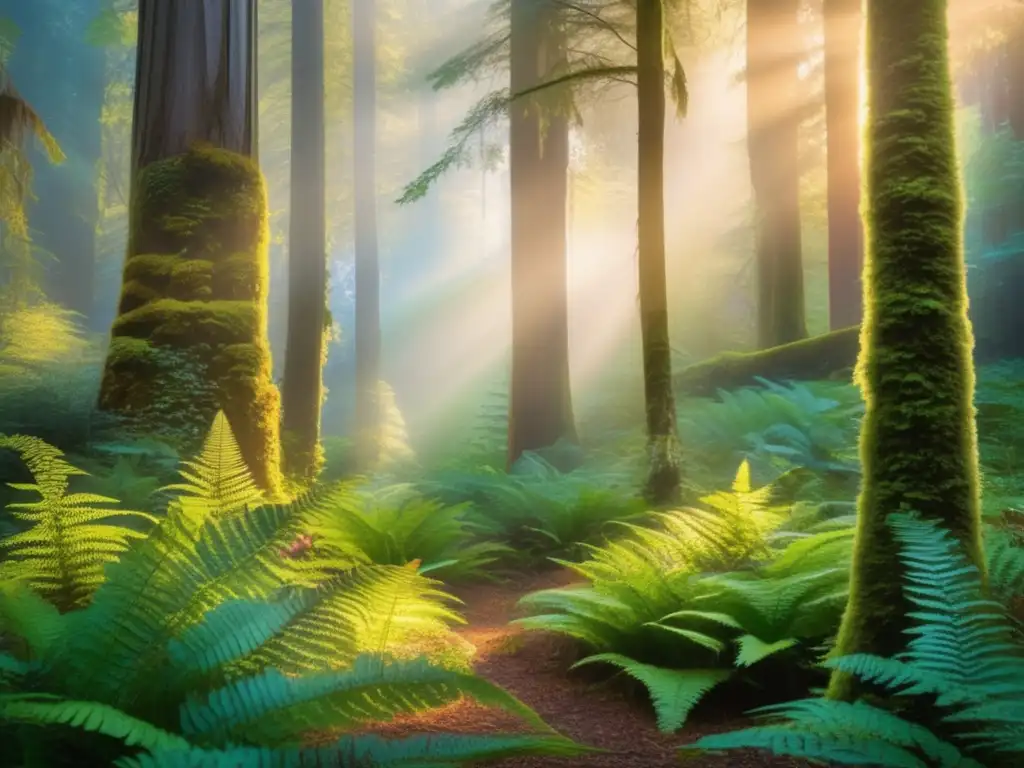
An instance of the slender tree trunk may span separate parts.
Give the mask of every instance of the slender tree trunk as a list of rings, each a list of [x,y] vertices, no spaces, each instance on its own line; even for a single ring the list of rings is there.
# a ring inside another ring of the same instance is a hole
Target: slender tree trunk
[[[832,331],[860,324],[862,313],[862,292],[861,273],[863,258],[863,238],[859,207],[860,195],[859,138],[861,0],[824,0],[825,85],[828,189],[827,196],[828,222],[829,323]]]
[[[100,394],[100,407],[142,420],[146,429],[191,451],[202,440],[218,408],[224,411],[238,439],[243,456],[257,482],[272,495],[280,491],[279,395],[272,382],[267,325],[268,274],[267,201],[263,179],[256,161],[256,0],[198,0],[180,3],[140,0],[133,129],[133,164],[128,246],[117,318],[114,322]]]
[[[866,401],[860,444],[863,469],[849,601],[836,644],[838,654],[864,653],[890,656],[905,650],[908,603],[905,597],[898,548],[885,521],[890,513],[912,511],[952,532],[962,541],[975,564],[983,568],[977,446],[973,405],[974,379],[971,326],[968,318],[962,238],[963,205],[954,137],[954,106],[949,75],[947,0],[867,0],[868,121],[865,148],[867,258],[865,273],[867,288],[858,377]],[[846,699],[860,692],[849,675],[834,674],[829,695]]]
[[[664,12],[661,0],[637,0],[638,173],[638,243],[639,295],[645,388],[646,420],[651,466],[645,491],[649,502],[658,505],[676,502],[680,494],[680,479],[669,331],[664,224],[664,135],[665,121]]]
[[[747,0],[747,96],[748,146],[756,215],[756,246],[758,270],[758,339],[760,348],[766,348],[806,338],[806,330],[799,193],[800,174],[798,144],[800,117],[798,99],[800,44],[798,20],[799,0]]]
[[[288,334],[282,392],[282,431],[285,467],[289,474],[307,480],[314,478],[318,467],[318,445],[321,413],[327,283],[326,274],[324,80],[324,0],[292,0],[291,196],[290,201]]]
[[[355,419],[357,462],[362,469],[372,468],[379,461],[381,453],[380,436],[382,417],[380,399],[381,336],[380,319],[380,280],[376,212],[376,177],[375,170],[376,148],[376,3],[372,0],[364,0],[352,4],[353,32],[354,127],[355,267],[355,327],[356,381]]]
[[[512,362],[507,461],[510,467],[524,451],[548,447],[561,439],[576,440],[569,377],[566,217],[568,166],[568,121],[563,91],[552,89],[542,95],[514,103],[510,113],[510,155]],[[511,23],[510,90],[517,94],[552,76],[564,60],[563,35],[557,14],[534,0],[513,0]]]

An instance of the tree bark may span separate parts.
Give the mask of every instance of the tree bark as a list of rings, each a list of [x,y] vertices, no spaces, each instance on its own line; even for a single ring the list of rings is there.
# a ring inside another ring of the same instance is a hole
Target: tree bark
[[[979,492],[978,453],[973,406],[974,370],[971,355],[973,340],[968,316],[962,236],[963,203],[955,145],[954,106],[949,74],[947,0],[867,0],[868,120],[866,138],[866,301],[858,375],[866,404],[859,445],[863,471],[848,604],[838,636],[836,654],[894,655],[906,649],[909,604],[905,596],[898,547],[886,522],[891,513],[912,511],[948,530],[961,541],[974,564],[983,569]],[[833,674],[829,695],[847,700],[862,692],[849,675]]]
[[[285,468],[288,474],[307,481],[313,479],[320,463],[318,451],[322,398],[322,371],[325,353],[325,325],[327,290],[326,268],[324,62],[324,0],[292,0],[291,190],[288,262],[288,332],[282,390],[282,432]]]
[[[510,159],[512,354],[507,459],[509,468],[524,451],[545,448],[563,439],[576,440],[571,397],[569,363],[567,258],[568,118],[564,91],[554,87],[539,97],[532,96],[513,104],[510,113]],[[510,88],[514,95],[555,75],[564,60],[564,39],[557,13],[534,0],[513,0],[511,21]]]
[[[256,161],[256,1],[206,0],[184,3],[140,0],[133,134],[133,165],[128,247],[117,317],[113,323],[99,400],[100,406],[144,422],[139,425],[190,453],[201,443],[217,410],[224,410],[254,478],[272,497],[280,491],[280,400],[272,381],[267,325],[268,273],[267,200],[263,179]]]
[[[672,379],[665,255],[664,214],[664,136],[665,122],[664,11],[661,0],[637,0],[638,180],[638,246],[639,296],[645,389],[646,423],[651,464],[645,490],[648,501],[656,506],[679,501],[681,481],[676,430],[676,418]]]
[[[758,339],[760,348],[768,348],[806,338],[806,330],[799,193],[800,177],[798,134],[801,120],[798,89],[798,69],[801,47],[798,20],[799,0],[747,0],[747,110],[749,160],[755,207],[758,278]]]
[[[353,145],[354,149],[355,245],[355,351],[356,358],[355,427],[357,465],[364,470],[374,467],[381,458],[381,438],[382,418],[380,398],[381,338],[380,315],[380,279],[376,206],[376,4],[374,0],[363,0],[352,4],[354,111]]]
[[[184,153],[197,140],[253,158],[257,155],[257,89],[256,46],[257,15],[255,0],[191,0],[187,2],[165,2],[161,0],[139,0],[137,57],[132,158],[133,175],[153,161]]]
[[[829,328],[836,330],[860,324],[862,315],[862,286],[863,238],[859,207],[860,196],[859,123],[860,96],[859,91],[860,63],[861,0],[824,0],[824,63],[827,147],[828,272],[829,276]]]

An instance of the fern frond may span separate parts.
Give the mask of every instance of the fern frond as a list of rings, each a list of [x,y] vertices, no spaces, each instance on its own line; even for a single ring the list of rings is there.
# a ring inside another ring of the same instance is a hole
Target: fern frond
[[[388,566],[364,566],[353,570],[320,587],[280,630],[232,667],[239,673],[251,674],[273,667],[290,674],[332,670],[347,666],[364,653],[400,656],[421,653],[440,637],[446,637],[450,625],[464,620],[447,605],[454,600],[438,588],[438,584],[411,568]]]
[[[38,501],[10,503],[6,509],[17,519],[30,523],[29,528],[6,537],[0,542],[8,557],[2,568],[3,577],[25,580],[61,608],[68,609],[84,605],[104,579],[104,569],[125,551],[132,540],[142,538],[144,534],[124,525],[104,522],[118,516],[142,519],[151,525],[157,519],[145,513],[111,507],[118,500],[94,494],[68,492],[70,476],[87,474],[63,460],[61,451],[34,437],[16,435],[11,437],[0,436],[0,447],[17,451],[33,476],[34,482],[8,484],[13,488],[38,494]]]
[[[482,761],[491,761],[514,756],[540,755],[554,757],[570,757],[597,750],[581,746],[563,737],[550,735],[480,735],[432,734],[390,740],[371,735],[347,735],[332,743],[317,747],[276,749],[251,747],[238,747],[227,750],[205,750],[195,747],[187,751],[157,751],[153,753],[119,760],[114,764],[119,768],[263,768],[301,765],[308,768],[446,768]]]
[[[656,712],[659,730],[666,733],[674,732],[682,726],[691,710],[708,691],[731,676],[731,670],[715,669],[687,669],[683,670],[667,669],[641,663],[619,654],[606,653],[590,656],[574,664],[573,668],[592,663],[606,663],[617,667],[640,682],[647,688]]]
[[[110,706],[92,701],[77,701],[39,694],[25,695],[0,694],[0,720],[35,725],[65,725],[109,736],[123,741],[126,745],[150,749],[165,749],[180,750],[189,748],[188,742],[179,736],[160,729]]]
[[[388,720],[400,714],[411,714],[450,703],[467,694],[486,706],[499,707],[517,715],[539,729],[551,731],[531,709],[507,692],[473,675],[437,667],[422,659],[386,662],[380,656],[360,656],[349,670],[289,677],[274,669],[232,683],[211,693],[208,697],[186,701],[180,710],[183,734],[199,743],[230,743],[238,740],[280,746],[298,742],[306,732],[332,728],[351,728],[368,721]]]
[[[63,639],[66,622],[55,606],[34,591],[25,583],[14,581],[0,581],[0,634],[4,635],[9,647],[15,651],[20,659],[27,661],[45,661],[55,653]]]
[[[208,505],[212,515],[226,515],[263,504],[263,496],[251,475],[229,423],[222,410],[217,412],[199,455],[191,461],[184,461],[180,473],[184,482],[170,485],[163,489],[177,491],[186,496],[201,500]]]

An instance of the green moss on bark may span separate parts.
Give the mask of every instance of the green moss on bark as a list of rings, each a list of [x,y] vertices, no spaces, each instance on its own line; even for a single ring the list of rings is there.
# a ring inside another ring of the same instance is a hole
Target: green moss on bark
[[[165,425],[146,420],[145,414],[156,398],[180,398],[180,413],[187,413],[196,434],[204,434],[219,407],[225,411],[256,481],[271,494],[280,490],[279,447],[279,395],[271,380],[271,362],[267,338],[268,246],[266,194],[260,170],[248,157],[198,144],[185,154],[150,164],[139,174],[134,190],[131,231],[118,316],[115,320],[100,395],[101,408],[140,415],[146,427],[159,434]],[[196,367],[195,375],[213,390],[213,397],[195,397],[186,391],[168,393],[160,386],[164,352],[187,350]]]
[[[953,103],[948,68],[945,0],[869,0],[867,7],[869,98],[865,175],[867,254],[865,269],[865,314],[856,376],[864,394],[866,409],[861,436],[862,481],[849,604],[840,630],[837,652],[891,655],[904,650],[908,605],[903,595],[898,550],[885,520],[890,513],[912,510],[952,531],[965,545],[970,556],[981,567],[979,476],[973,404],[974,377],[962,247],[962,199],[954,141]],[[860,692],[848,675],[834,675],[829,692],[834,697],[849,698]]]
[[[860,331],[859,327],[852,327],[771,348],[753,352],[728,352],[684,368],[674,377],[674,386],[680,394],[702,397],[712,396],[720,389],[728,390],[756,384],[759,377],[775,381],[790,380],[811,380],[832,378],[852,370],[857,360]]]

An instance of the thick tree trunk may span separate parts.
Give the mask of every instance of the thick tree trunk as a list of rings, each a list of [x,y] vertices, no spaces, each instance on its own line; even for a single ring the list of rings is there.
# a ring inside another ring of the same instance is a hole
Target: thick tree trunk
[[[747,0],[747,109],[749,162],[755,207],[758,278],[758,347],[767,348],[806,338],[806,330],[799,193],[800,176],[798,135],[801,116],[798,101],[798,69],[801,47],[798,20],[799,0]]]
[[[256,0],[195,0],[179,3],[160,0],[139,0],[135,103],[133,119],[133,171],[139,171],[153,161],[184,153],[196,140],[254,158],[257,152],[256,89]]]
[[[380,461],[382,417],[380,397],[381,341],[380,312],[380,275],[378,253],[375,162],[376,156],[376,3],[372,0],[363,0],[352,5],[354,108],[354,151],[355,241],[355,352],[356,357],[355,428],[357,463],[362,470],[372,468]]]
[[[828,190],[827,195],[828,225],[829,325],[832,331],[860,324],[862,313],[862,286],[861,279],[863,244],[862,228],[859,210],[860,190],[859,144],[861,0],[824,0],[825,86]]]
[[[568,120],[561,93],[552,90],[513,104],[510,114],[511,282],[512,305],[512,361],[507,460],[510,467],[524,451],[548,447],[563,438],[576,440],[570,389],[568,339],[566,212],[568,185]],[[563,58],[563,39],[556,13],[531,0],[513,0],[511,24],[510,90],[517,94],[554,75]]]
[[[913,511],[951,532],[962,541],[975,564],[983,568],[980,516],[978,457],[973,408],[974,372],[971,358],[972,334],[968,318],[962,238],[962,200],[954,137],[954,106],[949,78],[947,0],[867,0],[868,124],[866,138],[866,301],[858,375],[866,403],[859,448],[863,467],[849,601],[838,637],[836,653],[891,656],[905,649],[908,605],[904,592],[898,548],[886,521],[891,513]],[[860,692],[848,675],[834,674],[829,688],[832,696],[848,699]]]
[[[282,432],[285,468],[289,475],[306,480],[314,478],[319,465],[318,446],[322,398],[322,371],[325,353],[326,267],[324,80],[324,0],[292,0],[291,196],[290,200],[288,333],[282,391]]]
[[[659,505],[678,502],[681,484],[672,375],[669,330],[664,227],[664,139],[665,119],[664,12],[661,0],[637,0],[638,178],[638,246],[639,296],[645,388],[646,422],[651,463],[645,493],[649,502]]]
[[[136,86],[133,128],[133,166],[128,249],[119,304],[100,392],[100,406],[144,421],[147,429],[192,451],[206,433],[217,410],[223,409],[238,439],[243,456],[257,482],[272,496],[280,490],[279,395],[272,382],[267,326],[268,273],[267,200],[262,176],[254,158],[256,150],[256,1],[207,0],[184,3],[140,0]]]

